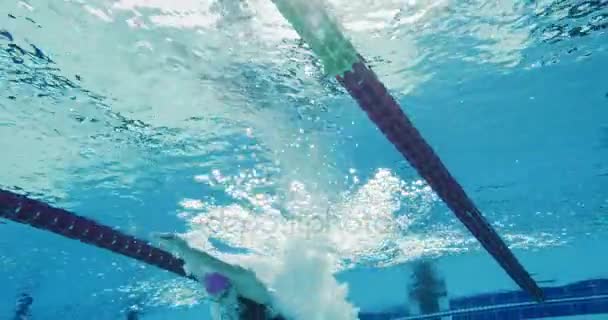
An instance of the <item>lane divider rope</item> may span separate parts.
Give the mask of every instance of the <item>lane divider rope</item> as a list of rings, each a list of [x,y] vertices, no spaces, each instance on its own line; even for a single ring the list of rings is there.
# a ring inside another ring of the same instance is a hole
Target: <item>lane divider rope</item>
[[[372,70],[366,64],[349,40],[344,36],[338,23],[329,15],[326,3],[322,0],[272,0],[280,12],[323,63],[325,72],[335,77],[354,99],[370,119],[444,202],[513,280],[536,300],[541,302],[544,298],[543,292],[491,225],[487,221],[434,151],[417,130],[403,111],[401,107]]]

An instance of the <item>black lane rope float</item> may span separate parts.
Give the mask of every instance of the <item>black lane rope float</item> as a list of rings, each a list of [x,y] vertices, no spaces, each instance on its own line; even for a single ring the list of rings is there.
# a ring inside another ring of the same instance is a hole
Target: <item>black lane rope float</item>
[[[155,247],[144,241],[131,236],[87,218],[75,214],[63,209],[52,207],[45,203],[8,191],[0,190],[0,217],[20,223],[29,225],[35,228],[48,231],[69,238],[73,239],[129,257],[174,273],[181,276],[187,276],[184,270],[184,261],[163,250]]]
[[[398,150],[427,182],[436,193],[447,205],[467,228],[521,288],[527,291],[539,301],[543,299],[542,291],[495,230],[488,222],[462,188],[450,173],[427,142],[423,138],[405,115],[400,107],[377,78],[373,71],[362,62],[357,62],[353,67],[353,71],[345,73],[339,80],[359,103],[371,119]]]
[[[43,202],[36,200],[8,191],[0,189],[0,217],[22,224],[28,225],[38,229],[47,231],[122,255],[190,279],[197,280],[185,273],[184,266],[185,262],[168,252],[156,247],[145,241],[126,234],[120,231],[63,209],[53,207]],[[243,305],[241,319],[252,320],[263,320],[268,319],[266,307],[246,298],[239,297],[239,302]],[[283,319],[277,317],[273,319]]]
[[[431,147],[424,139],[405,114],[401,107],[355,49],[349,40],[344,36],[338,23],[331,17],[323,0],[273,0],[276,7],[322,62],[326,73],[336,77],[339,82],[357,102],[360,107],[386,137],[427,182],[436,193],[514,281],[537,301],[542,301],[544,297],[542,290],[522,265],[450,173]]]

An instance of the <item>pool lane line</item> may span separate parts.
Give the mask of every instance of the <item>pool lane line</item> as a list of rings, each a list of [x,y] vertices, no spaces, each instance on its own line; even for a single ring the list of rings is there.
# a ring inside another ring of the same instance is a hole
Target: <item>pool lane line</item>
[[[592,296],[556,299],[549,299],[541,303],[533,302],[526,302],[506,304],[476,307],[452,310],[430,314],[394,318],[391,320],[425,320],[446,317],[465,316],[473,317],[491,313],[508,312],[514,313],[527,308],[535,308],[538,310],[559,305],[572,305],[578,303],[589,303],[602,302],[604,306],[604,312],[608,312],[608,295],[598,295]],[[554,317],[559,316],[555,314],[545,315],[547,316],[536,316],[532,318]],[[571,313],[568,315],[577,315],[584,314],[586,313]]]
[[[184,267],[184,261],[161,249],[154,247],[149,243],[131,236],[87,218],[78,215],[63,209],[53,207],[43,202],[36,200],[8,191],[0,189],[0,217],[23,224],[29,225],[35,228],[48,231],[68,238],[73,239],[120,254],[174,273],[180,276],[187,277]]]
[[[538,285],[525,269],[454,178],[434,151],[417,130],[403,111],[401,107],[372,70],[365,64],[365,60],[359,55],[352,44],[343,34],[337,21],[330,16],[323,0],[272,0],[279,11],[322,62],[326,73],[336,77],[338,81],[357,102],[360,107],[394,146],[427,182],[437,195],[443,200],[456,216],[475,237],[484,248],[516,283],[536,300],[541,302],[544,298],[544,294]]]

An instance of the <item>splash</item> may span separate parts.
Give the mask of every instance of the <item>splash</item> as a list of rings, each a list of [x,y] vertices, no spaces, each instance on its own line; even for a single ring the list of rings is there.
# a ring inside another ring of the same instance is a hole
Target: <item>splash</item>
[[[348,285],[338,283],[333,275],[333,267],[335,263],[324,245],[316,241],[303,238],[289,239],[285,252],[281,259],[281,263],[275,266],[275,273],[269,280],[269,286],[274,290],[275,302],[275,308],[283,315],[297,320],[314,319],[324,319],[347,320],[357,319],[358,310],[347,301]]]
[[[239,192],[230,192],[238,203],[225,206],[216,206],[193,199],[185,199],[181,204],[184,211],[177,214],[190,224],[190,239],[199,249],[215,253],[222,259],[236,263],[248,262],[252,257],[219,250],[208,239],[213,238],[228,246],[248,249],[252,255],[270,259],[285,250],[288,241],[293,238],[302,238],[324,243],[329,253],[335,257],[337,270],[364,260],[372,263],[391,258],[382,256],[391,251],[399,255],[408,253],[399,251],[399,240],[403,233],[407,232],[410,226],[429,213],[436,198],[429,187],[419,181],[408,183],[398,178],[389,170],[381,169],[357,189],[340,195],[337,200],[330,202],[327,195],[317,194],[301,182],[293,181],[285,191],[286,195],[281,197],[264,197],[263,201],[257,196],[242,196],[240,193],[251,194],[246,182],[239,182]],[[226,183],[222,187],[226,190],[236,190],[227,178],[217,179],[212,177],[198,182],[216,185]]]
[[[373,260],[382,256],[383,252],[398,250],[400,244],[397,240],[405,229],[430,210],[435,198],[429,188],[420,182],[407,183],[397,177],[389,170],[381,169],[357,189],[343,194],[329,207],[326,195],[317,195],[310,187],[299,181],[292,181],[285,190],[286,195],[260,201],[259,197],[246,196],[252,193],[247,181],[233,179],[217,174],[194,178],[197,182],[222,187],[239,203],[225,206],[215,206],[196,199],[184,199],[180,204],[184,211],[177,214],[188,221],[191,229],[182,236],[194,248],[209,252],[228,262],[238,264],[254,271],[259,279],[272,290],[273,298],[273,308],[278,312],[292,319],[331,319],[344,320],[357,319],[358,310],[347,301],[348,287],[335,279],[333,274],[350,266],[347,261]],[[229,246],[248,249],[250,254],[238,254],[217,249],[211,239],[215,239]],[[385,250],[392,245],[394,250]],[[283,204],[279,199],[285,199]]]

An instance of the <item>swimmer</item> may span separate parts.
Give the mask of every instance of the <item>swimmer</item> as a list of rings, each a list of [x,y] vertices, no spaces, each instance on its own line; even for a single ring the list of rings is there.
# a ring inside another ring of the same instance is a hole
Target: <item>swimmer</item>
[[[171,233],[163,233],[156,235],[162,246],[185,261],[184,269],[190,277],[204,284],[206,291],[212,302],[212,314],[214,319],[247,320],[264,320],[268,319],[279,320],[284,319],[277,315],[273,315],[270,309],[272,305],[272,298],[270,290],[257,278],[254,272],[248,269],[221,261],[205,252],[192,248],[180,235]]]

